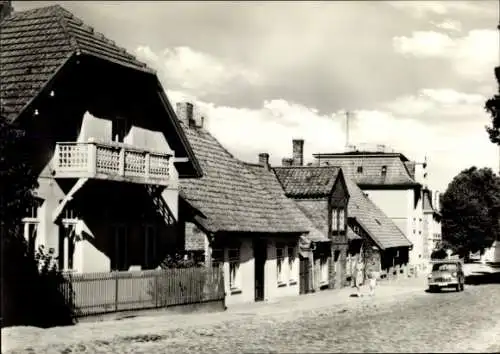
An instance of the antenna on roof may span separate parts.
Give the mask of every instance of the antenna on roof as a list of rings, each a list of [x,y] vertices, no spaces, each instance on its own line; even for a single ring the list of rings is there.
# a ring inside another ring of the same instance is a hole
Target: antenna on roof
[[[345,112],[346,122],[346,128],[345,132],[346,134],[345,147],[345,151],[347,152],[349,148],[349,128],[350,112],[348,111]]]

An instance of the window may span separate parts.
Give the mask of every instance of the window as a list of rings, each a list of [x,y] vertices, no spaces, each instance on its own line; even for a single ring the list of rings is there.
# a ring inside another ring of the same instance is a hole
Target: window
[[[240,255],[240,247],[236,248],[228,248],[228,256],[230,275],[230,290],[240,290],[241,288]]]
[[[387,166],[383,165],[385,166],[382,166],[381,171],[381,175],[384,176],[387,174]]]
[[[293,245],[289,245],[288,248],[288,256],[289,276],[289,283],[291,284],[295,284],[296,282],[296,261],[295,246]]]
[[[283,244],[277,242],[276,246],[276,250],[277,270],[277,278],[278,286],[282,286],[285,284],[284,271],[283,267],[284,265],[284,258],[285,248]]]
[[[67,271],[74,269],[74,256],[76,237],[76,225],[77,221],[73,219],[63,219],[62,221],[63,227],[59,235],[58,254],[58,263],[59,269]]]
[[[112,125],[112,137],[113,141],[118,142],[123,142],[128,130],[128,120],[122,117],[118,117],[113,120]]]
[[[42,204],[41,200],[36,199],[32,205],[26,210],[26,217],[22,219],[24,229],[23,231],[25,239],[28,245],[28,251],[30,255],[34,255],[36,250],[36,240],[39,220],[38,219],[38,210]]]
[[[157,251],[157,231],[154,225],[145,225],[144,228],[144,269],[152,269],[155,264],[157,255],[156,251]]]
[[[113,256],[112,265],[112,270],[119,271],[123,270],[127,270],[127,266],[128,262],[127,257],[128,240],[127,229],[125,225],[116,225],[112,227],[112,238],[114,242],[114,248],[112,252]]]
[[[345,210],[343,209],[338,209],[339,219],[339,229],[340,231],[344,231],[345,229]]]
[[[36,247],[36,241],[38,226],[38,221],[33,220],[31,221],[25,221],[23,222],[24,226],[24,237],[28,244],[28,253],[33,256],[35,255]]]
[[[338,219],[337,217],[338,213],[337,209],[332,209],[332,215],[331,213],[332,223],[332,231],[337,231],[338,229]]]
[[[357,169],[357,173],[363,173],[363,166],[358,166]]]
[[[323,255],[320,259],[320,284],[324,285],[324,284],[328,283],[328,257],[325,255]]]
[[[213,248],[212,251],[212,266],[213,268],[217,268],[222,266],[224,261],[224,251],[223,249],[219,249]]]

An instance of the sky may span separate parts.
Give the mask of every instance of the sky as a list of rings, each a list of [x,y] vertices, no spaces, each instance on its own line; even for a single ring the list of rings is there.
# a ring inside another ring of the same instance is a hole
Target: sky
[[[483,103],[498,90],[493,71],[500,61],[499,34],[496,28],[499,17],[499,0],[449,1],[420,1],[242,2],[148,2],[60,1],[12,2],[16,11],[58,3],[156,70],[172,104],[187,100],[196,104],[197,115],[205,117],[205,126],[232,154],[245,161],[256,162],[259,152],[269,152],[271,164],[280,164],[283,157],[291,157],[293,138],[304,139],[305,162],[313,162],[312,153],[342,152],[346,143],[346,111],[350,111],[349,144],[383,144],[419,162],[427,158],[429,187],[443,192],[454,176],[464,169],[473,166],[499,169],[499,148],[489,142],[485,127],[490,122]]]

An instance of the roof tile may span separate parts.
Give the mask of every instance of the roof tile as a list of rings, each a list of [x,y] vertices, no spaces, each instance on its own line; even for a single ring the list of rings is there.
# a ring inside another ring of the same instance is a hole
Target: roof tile
[[[348,207],[348,216],[355,218],[380,248],[384,249],[398,247],[407,247],[413,245],[406,237],[396,224],[364,194],[360,188],[349,178],[345,178],[346,184],[350,197]]]
[[[77,50],[130,67],[147,72],[154,72],[147,66],[103,35],[95,31],[59,5],[46,7],[13,13],[1,22],[0,51],[0,82],[9,83],[7,87],[3,86],[0,95],[2,102],[0,113],[8,119],[13,120],[27,104],[51,78],[59,67]]]
[[[359,185],[415,185],[416,182],[399,154],[380,154],[367,156],[359,154],[355,155],[350,155],[321,157],[320,162],[321,166],[326,165],[341,167],[345,175]],[[382,167],[386,165],[386,173],[382,175]],[[362,166],[362,171],[357,168]]]
[[[306,233],[310,231],[289,216],[282,206],[262,183],[261,176],[252,168],[237,159],[224,148],[209,132],[202,128],[192,128],[182,123],[185,133],[204,172],[203,177],[198,179],[186,179],[181,181],[180,186],[187,200],[207,216],[206,226],[213,232],[221,231],[230,232],[296,233]]]
[[[332,189],[338,174],[339,168],[335,167],[291,166],[293,167],[275,167],[274,170],[288,197],[299,198],[323,197],[329,195]]]

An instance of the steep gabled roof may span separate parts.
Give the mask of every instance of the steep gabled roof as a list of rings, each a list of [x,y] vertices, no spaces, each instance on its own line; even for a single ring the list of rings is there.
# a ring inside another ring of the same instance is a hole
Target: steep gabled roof
[[[345,178],[346,184],[350,197],[348,205],[348,216],[354,218],[380,248],[384,250],[389,248],[400,247],[410,247],[412,244],[394,222],[372,202],[352,180]]]
[[[85,24],[59,5],[55,5],[19,12],[15,12],[1,21],[0,52],[0,79],[2,83],[2,89],[0,95],[2,115],[6,116],[9,120],[14,120],[31,99],[37,94],[65,62],[75,53],[89,54],[118,64],[149,73],[155,72],[116,44]]]
[[[304,228],[309,231],[309,234],[305,236],[308,240],[316,242],[321,242],[328,241],[328,230],[321,225],[315,224],[313,220],[307,217],[307,216],[293,200],[286,197],[283,189],[274,171],[267,169],[260,165],[247,163],[246,165],[256,176],[260,180],[261,184],[269,193],[275,202],[279,204],[283,211],[287,214],[289,219],[293,220]]]
[[[288,214],[289,210],[284,208],[282,202],[277,202],[275,194],[270,192],[263,184],[261,178],[256,175],[255,171],[229,153],[208,131],[202,128],[192,128],[182,122],[183,128],[204,172],[204,176],[199,179],[186,179],[181,181],[180,185],[187,201],[202,212],[206,217],[204,227],[211,232],[241,232],[264,233],[308,233],[308,227],[302,225]]]
[[[0,22],[0,116],[11,122],[17,119],[21,114],[50,83],[67,63],[76,55],[93,57],[140,72],[151,75],[156,79],[155,89],[167,114],[167,129],[172,132],[173,138],[170,142],[178,157],[188,157],[188,161],[175,162],[180,178],[187,177],[201,176],[202,172],[185,137],[155,72],[115,43],[99,33],[59,5],[50,6],[12,13]]]
[[[337,167],[331,167],[327,166],[323,167],[309,166],[292,166],[290,167],[277,167],[273,168],[277,176],[285,191],[286,196],[294,198],[322,198],[330,195],[340,169]]]
[[[321,166],[327,165],[341,167],[346,177],[351,179],[360,186],[406,186],[411,187],[419,185],[414,178],[414,168],[404,155],[393,153],[347,153],[343,154],[316,154],[314,155]],[[386,174],[381,173],[383,166],[385,166]]]
[[[296,199],[295,202],[303,213],[311,220],[316,227],[324,233],[328,235],[328,203],[326,199],[320,199],[316,198],[314,199]],[[361,237],[355,233],[349,227],[347,234],[349,240],[360,239]]]

